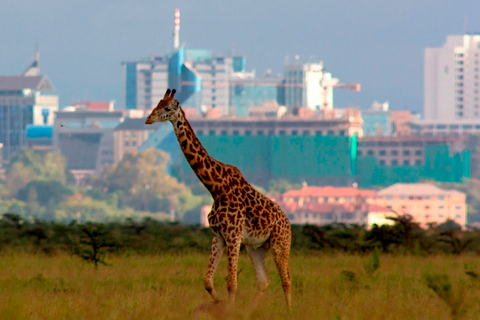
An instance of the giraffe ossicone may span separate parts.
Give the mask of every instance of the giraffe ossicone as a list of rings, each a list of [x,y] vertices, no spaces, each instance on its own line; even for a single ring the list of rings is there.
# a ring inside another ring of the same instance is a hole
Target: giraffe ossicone
[[[270,281],[266,266],[266,259],[268,252],[272,251],[275,264],[279,273],[286,300],[287,306],[291,308],[291,278],[288,264],[289,260],[291,241],[291,227],[288,219],[279,206],[274,202],[259,192],[250,184],[246,181],[239,169],[234,166],[223,163],[211,157],[202,145],[189,123],[178,101],[174,99],[176,91],[168,89],[162,99],[146,119],[145,124],[170,121],[173,125],[176,136],[186,159],[197,176],[213,197],[213,207],[207,218],[214,236],[212,243],[209,265],[204,280],[204,285],[214,301],[221,301],[214,285],[214,274],[225,247],[227,248],[228,262],[228,271],[227,286],[230,306],[234,302],[237,289],[237,267],[241,242],[245,245],[257,277],[257,289],[253,300],[257,303],[266,290]]]

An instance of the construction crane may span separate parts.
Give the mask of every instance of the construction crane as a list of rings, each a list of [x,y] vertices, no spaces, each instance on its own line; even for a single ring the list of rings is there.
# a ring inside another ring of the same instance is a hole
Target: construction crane
[[[333,78],[329,79],[325,79],[320,82],[323,89],[323,111],[329,111],[333,110],[333,90],[334,88],[347,89],[357,92],[361,90],[361,85],[358,83],[339,83],[337,78]],[[330,100],[329,96],[332,96]]]

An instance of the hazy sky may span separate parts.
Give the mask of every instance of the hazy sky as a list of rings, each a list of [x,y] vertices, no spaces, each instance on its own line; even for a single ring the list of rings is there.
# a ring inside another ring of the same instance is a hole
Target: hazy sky
[[[247,56],[247,69],[255,69],[259,77],[268,69],[281,74],[286,55],[292,59],[297,54],[303,62],[323,60],[327,70],[344,83],[359,82],[363,89],[357,93],[342,89],[335,89],[335,103],[337,107],[356,105],[366,108],[375,100],[389,100],[392,109],[423,110],[423,62],[424,48],[442,46],[447,35],[480,32],[480,2],[475,0],[405,0],[392,1],[380,0],[316,0],[298,0],[194,1],[140,0],[136,1],[118,0],[0,0],[0,75],[21,74],[33,59],[37,42],[39,44],[41,73],[47,75],[60,94],[60,108],[78,100],[116,100],[116,107],[124,106],[124,94],[121,62],[162,54],[172,47],[173,17],[175,8],[179,8],[181,15],[180,43],[192,48],[209,48],[216,54],[227,54],[233,52]]]

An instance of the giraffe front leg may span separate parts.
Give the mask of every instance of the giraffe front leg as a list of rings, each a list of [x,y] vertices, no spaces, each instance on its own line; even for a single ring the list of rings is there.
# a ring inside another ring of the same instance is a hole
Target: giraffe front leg
[[[229,296],[229,306],[233,306],[235,299],[237,287],[237,271],[239,255],[241,240],[236,238],[233,242],[227,243],[228,265],[227,289]]]
[[[208,267],[207,272],[204,279],[204,284],[205,288],[209,293],[215,302],[220,301],[218,294],[214,286],[214,274],[221,258],[225,244],[224,240],[221,236],[216,234],[213,239],[212,244],[210,258]]]

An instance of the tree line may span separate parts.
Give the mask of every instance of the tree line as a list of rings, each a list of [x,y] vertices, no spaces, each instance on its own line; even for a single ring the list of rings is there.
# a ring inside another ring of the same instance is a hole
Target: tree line
[[[93,261],[108,252],[119,254],[131,253],[140,254],[159,254],[167,252],[195,251],[208,252],[211,246],[212,234],[210,230],[201,226],[157,221],[149,217],[139,220],[128,218],[122,222],[94,223],[80,224],[74,221],[68,224],[40,221],[29,221],[16,214],[5,213],[0,221],[0,251],[18,251],[52,254],[63,251],[79,255]],[[292,252],[319,252],[328,253],[367,254],[376,250],[384,253],[425,255],[440,254],[480,254],[480,230],[463,230],[451,220],[439,225],[430,225],[428,229],[421,228],[409,215],[393,217],[394,225],[373,226],[369,231],[360,225],[335,224],[322,226],[304,225],[292,225]]]

